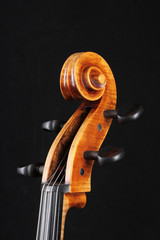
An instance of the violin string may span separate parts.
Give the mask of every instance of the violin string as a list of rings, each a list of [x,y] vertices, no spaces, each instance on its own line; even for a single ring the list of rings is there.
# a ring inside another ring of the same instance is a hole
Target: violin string
[[[52,185],[51,190],[48,192],[50,192],[49,197],[48,207],[49,211],[46,212],[47,215],[46,216],[47,220],[46,218],[46,234],[44,233],[45,238],[46,240],[49,232],[48,230],[49,228],[49,224],[51,216],[51,210],[52,200],[53,192],[53,188],[56,183],[56,182],[63,171],[65,166],[63,166],[59,174]],[[58,170],[62,164],[67,153],[67,150],[64,155],[57,168],[50,178],[46,185],[46,190],[47,190],[53,179]]]
[[[59,220],[60,216],[60,197],[58,200],[58,207],[57,211],[58,213],[57,226],[56,236],[56,240],[57,240],[58,236]],[[59,183],[59,187],[60,185],[62,183]],[[63,210],[63,205],[62,207],[62,212]],[[62,180],[64,177],[63,175],[63,177]],[[58,191],[59,191],[59,190],[58,189]]]
[[[45,219],[46,213],[47,199],[47,193],[44,189],[44,193],[42,207],[41,216],[40,227],[41,225],[39,234],[40,236],[40,240],[43,240],[43,236],[45,229]],[[39,240],[39,238],[37,239]]]
[[[64,170],[66,165],[66,162],[65,164],[62,168],[55,180],[52,185],[50,190],[49,191],[50,193],[49,202],[48,206],[49,210],[48,214],[46,216],[47,220],[46,218],[46,231],[45,231],[43,236],[43,240],[46,239],[47,239],[48,233],[48,231],[47,231],[49,227],[49,222],[51,214],[51,209],[52,199],[53,193],[53,189],[60,176]],[[49,187],[49,184],[47,184],[46,189]]]
[[[45,231],[47,233],[44,233],[44,239],[42,240],[47,240],[48,239],[49,229],[49,223],[51,208],[50,195],[48,191],[49,197],[49,201],[47,205],[46,214],[46,223],[45,221],[46,226]]]
[[[46,234],[44,233],[45,238],[46,240],[49,232],[49,230],[48,232],[50,218],[51,214],[51,208],[52,200],[53,192],[53,188],[56,183],[56,182],[63,171],[65,166],[63,166],[62,169],[56,179],[52,185],[52,186],[49,199],[48,206],[48,207],[50,210],[46,212],[47,216],[46,214],[47,221],[46,219],[46,231],[45,229]],[[66,151],[63,157],[55,171],[51,176],[47,182],[46,186],[46,190],[47,190],[53,179],[58,170],[61,166],[65,158],[68,151]]]
[[[48,179],[47,181],[43,186],[41,192],[40,204],[39,209],[38,221],[37,228],[36,236],[36,240],[38,240],[38,239],[40,232],[40,224],[42,219],[40,218],[43,217],[42,214],[42,208],[44,195],[45,189],[45,187],[48,187],[51,182],[52,181],[54,177],[61,165],[67,153],[67,150],[63,157],[55,171]]]
[[[44,201],[45,203],[44,199],[45,201],[44,196],[46,186],[47,188],[47,183],[45,183],[42,188],[41,190],[41,194],[40,203],[39,209],[38,222],[37,227],[36,240],[39,240],[40,228],[40,224],[42,220],[41,218],[43,217],[42,210],[42,205],[44,209],[45,207]],[[60,163],[55,172],[53,172],[55,173],[51,175],[47,181],[47,182],[51,180],[50,179],[54,177],[59,168],[60,168],[61,162]],[[41,230],[42,232],[42,229]]]
[[[58,216],[56,217],[58,217],[57,221],[57,225],[56,238],[55,239],[57,240],[58,236],[59,220],[60,216],[60,197],[58,200],[58,208],[57,206],[58,210],[57,208]],[[63,206],[62,207],[63,209]],[[63,211],[63,210],[62,209],[62,211]]]
[[[47,234],[47,229],[48,229],[46,225],[47,217],[49,209],[48,202],[48,191],[46,191],[46,195],[44,196],[46,196],[45,207],[44,208],[43,221],[42,230],[43,228],[42,235],[42,240],[46,239],[46,237],[45,237]]]
[[[54,240],[55,228],[56,222],[57,208],[56,210],[57,206],[57,202],[59,193],[59,188],[62,181],[64,177],[64,175],[63,175],[57,187],[56,192],[55,207],[55,211],[53,223],[53,231],[52,240]],[[57,226],[57,233],[58,231],[58,224]]]
[[[47,185],[48,186],[47,182],[48,184],[48,182],[50,183],[54,177],[56,173],[60,167],[62,162],[63,162],[63,157],[62,159],[54,173],[50,176],[45,184],[43,184],[43,186],[41,190],[41,195],[40,202],[39,211],[38,220],[37,229],[36,236],[36,240],[38,240],[39,235],[41,218],[42,214],[42,207],[45,189]]]
[[[58,214],[57,225],[56,238],[56,240],[58,240],[58,229],[59,225],[60,211],[60,198],[58,201],[58,211],[57,209]],[[62,206],[62,215],[63,213],[63,204]],[[62,183],[59,183],[59,187],[60,185]],[[63,175],[62,180],[64,177]]]
[[[49,186],[52,181],[54,177],[61,165],[64,160],[64,158],[65,158],[68,151],[66,151],[63,157],[55,171],[51,176],[49,180],[48,182],[47,180],[47,186]]]
[[[45,185],[43,185],[41,192],[40,204],[39,209],[38,221],[37,228],[36,236],[36,240],[38,240],[39,236],[40,226],[41,219],[42,205],[43,200],[44,192]]]

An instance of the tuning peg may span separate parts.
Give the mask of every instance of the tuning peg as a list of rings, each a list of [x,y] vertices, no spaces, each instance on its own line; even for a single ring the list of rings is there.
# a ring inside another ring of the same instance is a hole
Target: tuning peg
[[[17,168],[17,173],[19,173],[19,174],[31,177],[38,177],[42,175],[43,171],[43,169],[44,165],[41,163],[37,163],[35,164],[31,164],[27,166]]]
[[[60,129],[61,130],[65,123],[65,121],[57,120],[52,120],[42,123],[41,129],[42,128],[44,130],[51,132],[59,133]]]
[[[105,164],[106,163],[112,163],[116,162],[120,160],[124,157],[124,152],[123,148],[110,146],[107,146],[105,147],[99,151],[85,151],[84,154],[84,158],[87,160],[97,160],[99,165],[101,166]]]
[[[142,105],[140,104],[127,104],[122,106],[118,109],[114,110],[105,110],[103,113],[104,117],[107,118],[113,118],[117,119],[120,124],[121,122],[121,124],[130,122],[136,120],[142,116],[144,109]]]

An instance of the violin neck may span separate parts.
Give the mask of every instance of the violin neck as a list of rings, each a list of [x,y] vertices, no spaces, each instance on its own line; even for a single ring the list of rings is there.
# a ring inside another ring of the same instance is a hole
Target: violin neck
[[[43,186],[42,188],[40,206],[38,223],[37,230],[36,240],[62,240],[63,238],[63,229],[61,232],[61,227],[63,228],[62,220],[63,207],[64,189],[58,185],[53,187],[51,186]],[[65,189],[66,191],[67,186],[66,184]]]

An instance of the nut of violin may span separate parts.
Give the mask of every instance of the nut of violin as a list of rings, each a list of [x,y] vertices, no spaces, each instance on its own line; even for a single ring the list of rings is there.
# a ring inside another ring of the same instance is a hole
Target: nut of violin
[[[80,53],[77,53],[72,55],[67,59],[62,68],[60,79],[60,86],[62,94],[65,99],[69,101],[70,100],[77,99],[82,100],[95,101],[101,98],[102,97],[105,90],[105,86],[107,81],[107,74],[106,70],[108,66],[108,65],[104,59],[99,55],[93,52],[85,52]]]

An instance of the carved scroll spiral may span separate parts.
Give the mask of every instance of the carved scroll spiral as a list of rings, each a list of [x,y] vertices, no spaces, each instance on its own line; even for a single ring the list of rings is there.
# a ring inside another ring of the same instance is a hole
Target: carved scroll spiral
[[[67,59],[62,68],[60,80],[60,86],[63,97],[67,100],[70,101],[74,99],[93,101],[95,101],[101,98],[104,92],[106,83],[107,82],[106,77],[106,76],[103,70],[104,68],[104,59],[97,54],[92,52],[88,52],[84,53],[76,53],[72,55]]]

